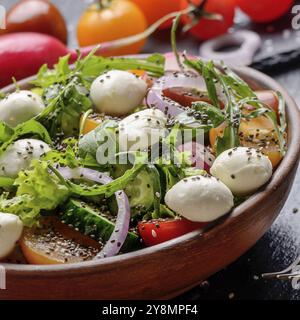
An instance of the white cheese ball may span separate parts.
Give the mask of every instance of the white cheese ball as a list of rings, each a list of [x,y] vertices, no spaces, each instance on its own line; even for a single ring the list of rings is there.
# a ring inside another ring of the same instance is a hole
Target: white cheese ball
[[[120,121],[119,126],[119,142],[121,151],[129,151],[144,150],[153,145],[159,142],[160,139],[166,137],[167,131],[166,127],[167,119],[166,115],[161,111],[157,109],[146,109],[139,112],[133,114]]]
[[[175,185],[166,193],[165,202],[169,208],[189,220],[196,222],[209,222],[217,219],[230,211],[234,205],[232,193],[222,182],[215,178],[210,176],[197,176],[187,178],[182,180]]]
[[[101,113],[104,113],[115,116],[119,116],[126,115],[141,104],[147,92],[147,85],[145,81],[128,72],[116,70],[112,70],[100,76],[92,83],[90,95],[97,111]]]
[[[40,96],[30,91],[26,90],[23,90],[12,93],[5,98],[0,101],[0,120],[1,120],[11,127],[14,127],[34,117],[43,111],[45,106]]]
[[[38,159],[52,149],[44,142],[40,140],[32,139],[22,139],[17,141],[10,145],[7,149],[0,157],[0,176],[3,176],[12,178],[16,178],[21,170],[25,170],[29,168],[30,164],[33,159]]]
[[[212,175],[220,179],[224,184],[228,186],[233,193],[240,196],[249,195],[253,193],[270,179],[272,175],[272,164],[270,160],[257,149],[244,147],[238,147],[226,151],[217,157],[210,171]]]
[[[23,228],[23,224],[19,217],[15,215],[7,213],[0,213],[0,259],[3,259],[9,255],[13,250],[17,241],[19,240],[22,234]]]

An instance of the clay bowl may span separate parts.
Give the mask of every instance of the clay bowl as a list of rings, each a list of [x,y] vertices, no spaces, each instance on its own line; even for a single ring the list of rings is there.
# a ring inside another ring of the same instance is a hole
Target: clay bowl
[[[298,163],[300,150],[300,117],[298,109],[294,101],[282,87],[268,76],[249,68],[243,68],[234,70],[255,89],[271,89],[281,91],[286,100],[289,129],[289,141],[287,154],[275,172],[269,184],[233,211],[213,228],[206,232],[196,231],[154,247],[143,249],[139,251],[97,261],[66,265],[39,266],[6,264],[7,282],[7,290],[0,290],[0,299],[162,299],[174,297],[188,290],[218,271],[230,264],[243,254],[257,242],[270,227],[280,212],[287,198],[294,179]],[[28,88],[28,80],[20,83],[23,88]],[[5,91],[10,92],[13,87],[8,87]]]

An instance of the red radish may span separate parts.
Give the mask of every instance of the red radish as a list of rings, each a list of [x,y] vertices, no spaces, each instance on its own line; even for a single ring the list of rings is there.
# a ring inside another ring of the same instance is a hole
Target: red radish
[[[58,61],[59,57],[69,54],[71,55],[70,62],[74,62],[77,58],[77,54],[75,50],[70,50],[60,41],[52,36],[36,33],[29,33],[15,33],[4,35],[0,37],[0,88],[11,83],[13,76],[17,80],[36,74],[41,66],[46,62],[50,68]],[[82,50],[82,55],[87,55],[93,47],[88,47]]]
[[[202,169],[209,173],[212,165],[215,159],[214,155],[212,155],[208,149],[203,145],[193,141],[191,141],[181,145],[178,147],[178,151],[185,152],[191,152],[191,157],[190,159],[192,163],[192,166],[198,169]]]

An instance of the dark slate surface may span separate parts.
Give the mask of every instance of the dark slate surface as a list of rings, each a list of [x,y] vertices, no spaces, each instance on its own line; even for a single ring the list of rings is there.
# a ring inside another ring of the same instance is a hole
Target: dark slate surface
[[[195,288],[177,299],[203,300],[212,299],[281,299],[300,300],[300,291],[292,288],[291,283],[272,280],[266,281],[258,277],[264,272],[278,271],[288,266],[300,253],[300,213],[293,213],[294,208],[300,208],[300,199],[299,195],[300,185],[300,170],[298,174],[288,200],[282,211],[280,216],[262,239],[246,254],[228,268],[214,275],[203,284]],[[263,45],[261,51],[257,54],[257,58],[268,56],[280,51],[300,46],[300,31],[290,31],[291,21],[291,16],[286,17],[275,24],[269,24],[261,26],[252,25],[240,14],[237,19],[238,28],[251,28],[259,32],[263,39]],[[76,22],[82,9],[92,2],[91,0],[54,0],[69,22],[69,43],[71,47],[76,47]],[[300,71],[296,65],[283,70],[279,73],[273,74],[274,78],[283,85],[300,105]],[[170,52],[169,37],[168,32],[159,32],[148,41],[144,52]],[[182,35],[179,42],[179,47],[197,55],[199,45],[198,40]],[[0,3],[9,8],[16,0],[2,0]]]

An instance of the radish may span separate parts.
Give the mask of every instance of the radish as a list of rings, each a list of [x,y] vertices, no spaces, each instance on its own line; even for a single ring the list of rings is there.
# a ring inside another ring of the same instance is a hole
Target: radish
[[[50,68],[58,61],[59,57],[69,54],[71,54],[71,62],[75,61],[77,54],[75,51],[69,51],[63,43],[54,37],[44,34],[24,32],[25,33],[15,33],[4,35],[0,37],[0,88],[11,83],[13,77],[17,80],[36,74],[41,66],[46,62]]]

